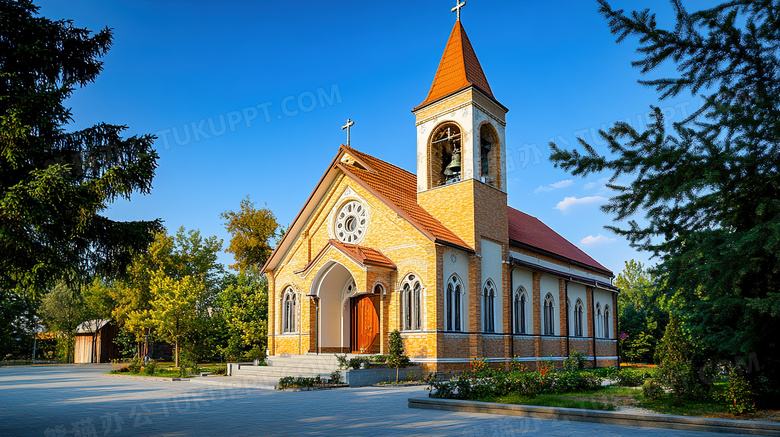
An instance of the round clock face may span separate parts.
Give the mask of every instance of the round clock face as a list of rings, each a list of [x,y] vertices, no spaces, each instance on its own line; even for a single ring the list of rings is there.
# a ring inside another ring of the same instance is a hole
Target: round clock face
[[[341,207],[337,214],[334,225],[334,231],[338,240],[344,243],[357,244],[363,237],[365,233],[367,225],[367,215],[366,208],[360,202],[352,200],[348,202]]]

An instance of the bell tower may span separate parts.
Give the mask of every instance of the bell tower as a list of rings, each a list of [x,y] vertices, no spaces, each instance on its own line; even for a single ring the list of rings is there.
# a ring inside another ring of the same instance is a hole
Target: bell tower
[[[506,199],[506,172],[505,117],[508,110],[495,98],[474,50],[460,20],[460,7],[465,4],[458,2],[458,18],[451,33],[429,92],[425,100],[412,111],[416,118],[417,136],[417,187],[419,204],[476,249],[482,237],[507,242]]]

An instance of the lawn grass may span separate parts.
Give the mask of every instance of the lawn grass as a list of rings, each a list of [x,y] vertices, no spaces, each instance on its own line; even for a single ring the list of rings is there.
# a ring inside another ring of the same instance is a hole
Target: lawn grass
[[[670,396],[664,396],[656,400],[650,401],[643,398],[635,406],[645,408],[663,414],[691,416],[708,417],[732,418],[732,415],[728,413],[728,409],[726,405],[712,400],[692,401],[691,400],[679,401]]]
[[[488,397],[479,401],[524,405],[569,408],[590,409],[608,411],[613,411],[617,408],[612,404],[606,404],[594,401],[587,401],[571,399],[569,396],[553,394],[543,394],[531,397],[514,394],[510,394],[506,396]]]

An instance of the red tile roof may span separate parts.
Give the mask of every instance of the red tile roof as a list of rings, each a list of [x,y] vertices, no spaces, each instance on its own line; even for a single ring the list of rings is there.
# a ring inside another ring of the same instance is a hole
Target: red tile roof
[[[554,231],[538,219],[511,207],[508,207],[509,238],[519,243],[536,248],[585,265],[612,274],[610,270],[603,266],[573,244]]]
[[[472,46],[461,23],[458,20],[453,28],[428,95],[424,102],[414,109],[416,110],[432,102],[472,85],[479,89],[495,100],[483,70]]]
[[[395,269],[396,265],[392,261],[379,251],[371,248],[350,244],[342,243],[336,240],[329,240],[330,245],[334,246],[363,266],[369,265],[391,269]]]
[[[348,146],[341,146],[345,151],[355,158],[367,168],[342,163],[338,164],[339,168],[366,185],[373,191],[381,195],[402,213],[415,225],[435,239],[441,242],[459,246],[471,250],[467,244],[424,209],[417,202],[417,179],[415,175],[407,171],[367,154],[358,151]]]

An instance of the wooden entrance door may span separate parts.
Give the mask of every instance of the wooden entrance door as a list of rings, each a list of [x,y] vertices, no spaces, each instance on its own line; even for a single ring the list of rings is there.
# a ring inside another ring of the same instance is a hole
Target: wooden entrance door
[[[376,306],[378,296],[367,295],[363,296],[352,298],[352,306],[351,317],[352,315],[351,344],[353,353],[378,353],[379,349],[379,325],[378,314]]]

